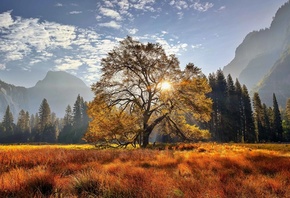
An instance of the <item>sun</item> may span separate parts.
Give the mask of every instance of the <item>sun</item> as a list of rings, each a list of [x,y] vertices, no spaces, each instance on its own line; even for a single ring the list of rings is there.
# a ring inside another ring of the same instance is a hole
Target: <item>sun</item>
[[[163,81],[160,86],[161,90],[166,91],[171,89],[172,87],[171,83],[167,81]]]

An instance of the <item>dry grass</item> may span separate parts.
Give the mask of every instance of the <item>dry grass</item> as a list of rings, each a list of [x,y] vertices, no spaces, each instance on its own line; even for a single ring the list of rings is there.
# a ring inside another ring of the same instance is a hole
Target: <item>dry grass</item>
[[[277,149],[263,148],[256,148],[250,145],[237,145],[206,143],[208,144],[193,144],[170,146],[163,150],[143,150],[139,149],[133,150],[95,150],[90,146],[73,145],[69,146],[0,146],[0,197],[131,197],[157,198],[171,197],[290,197],[290,162],[289,151],[271,145]]]

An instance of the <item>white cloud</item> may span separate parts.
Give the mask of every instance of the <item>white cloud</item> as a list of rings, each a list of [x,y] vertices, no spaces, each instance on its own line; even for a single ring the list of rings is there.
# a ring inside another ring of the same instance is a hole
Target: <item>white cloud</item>
[[[137,28],[133,28],[131,29],[127,29],[128,33],[133,35],[137,33],[138,31],[138,29]]]
[[[13,25],[14,22],[11,16],[11,11],[7,11],[9,12],[5,12],[1,14],[0,15],[0,28],[6,28],[12,25]]]
[[[97,22],[98,20],[99,22],[102,18],[102,16],[98,15],[96,17]]]
[[[183,12],[178,12],[177,15],[178,15],[178,19],[182,19],[184,14]]]
[[[122,18],[120,14],[116,11],[111,9],[101,7],[99,10],[102,15],[112,18],[116,20],[121,20]]]
[[[104,4],[106,7],[110,7],[110,8],[114,7],[113,3],[111,1],[107,0],[105,0],[104,3]]]
[[[120,29],[121,27],[122,26],[115,21],[111,21],[107,23],[100,23],[99,25],[103,27],[113,28],[116,29]]]
[[[194,49],[198,49],[202,48],[202,44],[195,44],[197,45],[192,45],[190,46]]]
[[[55,63],[58,65],[54,68],[57,70],[63,71],[72,70],[78,70],[81,65],[82,67],[83,63],[79,60],[73,59],[70,57],[64,57],[66,58],[62,59],[55,60]]]
[[[81,11],[73,11],[69,12],[69,14],[81,14],[83,12]]]
[[[5,70],[6,68],[5,64],[1,64],[0,62],[0,70]]]
[[[160,33],[162,34],[155,34],[153,35],[149,34],[142,36],[138,37],[134,37],[134,39],[136,39],[142,42],[148,42],[159,43],[163,48],[168,55],[171,54],[179,55],[183,52],[181,51],[187,51],[188,44],[185,43],[175,42],[174,41],[169,39],[168,42],[164,37],[163,39],[164,34]]]
[[[188,6],[187,2],[183,0],[178,0],[180,1],[175,1],[175,3],[173,4],[177,9],[182,10],[183,9],[187,9],[188,7]]]
[[[147,10],[153,12],[155,12],[155,10],[153,6],[151,5],[156,2],[154,1],[156,0],[141,0],[143,1],[139,1],[135,3],[132,3],[130,6],[136,9],[141,10]]]
[[[201,12],[205,12],[206,11],[214,6],[214,4],[212,3],[207,2],[203,4],[198,1],[194,3],[193,6],[194,9]]]
[[[222,6],[217,10],[220,11],[227,9],[226,8],[226,6]]]
[[[23,69],[29,69],[33,70],[33,68],[44,65],[52,65],[53,69],[67,71],[81,74],[88,85],[96,81],[100,75],[100,60],[105,57],[109,51],[113,49],[124,38],[118,38],[111,36],[96,33],[93,29],[88,29],[78,28],[74,26],[64,25],[54,22],[42,21],[36,18],[31,18],[27,19],[19,17],[12,17],[10,12],[0,14],[0,57],[3,61],[1,63],[0,68],[4,68],[11,61],[27,66]],[[99,19],[105,19],[109,21],[99,23],[99,26],[117,29],[121,29],[125,33],[127,32],[132,35],[136,35],[139,30],[133,26],[127,27],[122,25],[123,20],[129,20],[134,18],[130,12],[135,9],[144,8],[144,10],[138,10],[141,16],[143,12],[152,12],[157,11],[150,8],[156,2],[153,0],[144,1],[138,0],[130,0],[110,1],[106,0],[105,8],[102,13],[98,13]],[[178,38],[166,31],[160,31],[159,33],[146,35],[141,37],[136,37],[142,42],[159,42],[163,47],[167,54],[173,54],[180,55],[189,48],[188,44],[182,42],[178,42]],[[9,19],[5,26],[1,21],[1,17]],[[97,10],[100,10],[101,6],[100,4]],[[129,4],[125,5],[126,1]]]
[[[58,7],[62,7],[64,5],[60,3],[56,3],[55,6]]]
[[[117,1],[119,2],[117,3],[120,8],[123,14],[125,12],[129,9],[130,5],[131,4],[127,1],[129,0],[119,0],[121,1]]]
[[[4,18],[11,19],[9,24],[0,27],[1,36],[0,37],[0,57],[2,61],[0,67],[0,69],[7,69],[6,66],[10,61],[15,61],[23,70],[31,70],[36,67],[46,64],[54,65],[54,70],[60,70],[78,73],[79,71],[85,78],[87,84],[97,81],[96,77],[100,74],[100,61],[113,47],[117,45],[120,38],[110,37],[104,38],[104,36],[99,34],[92,30],[77,28],[73,26],[65,25],[46,21],[41,23],[39,19],[28,18],[28,19],[17,17],[13,20],[10,11],[6,13],[0,14]],[[120,25],[113,21],[104,25],[109,27],[120,28]],[[131,29],[132,32],[137,32],[137,29]]]

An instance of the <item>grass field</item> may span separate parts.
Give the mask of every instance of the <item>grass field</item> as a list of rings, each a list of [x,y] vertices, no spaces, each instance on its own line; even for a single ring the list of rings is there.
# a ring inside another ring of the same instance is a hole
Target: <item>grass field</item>
[[[280,144],[259,144],[255,145],[249,144],[225,144],[204,143],[200,144],[188,144],[172,146],[167,146],[165,150],[143,149],[121,150],[97,150],[91,145],[70,145],[66,146],[52,145],[24,145],[0,146],[0,197],[133,197],[143,198],[184,197],[270,197],[290,197],[290,145]]]

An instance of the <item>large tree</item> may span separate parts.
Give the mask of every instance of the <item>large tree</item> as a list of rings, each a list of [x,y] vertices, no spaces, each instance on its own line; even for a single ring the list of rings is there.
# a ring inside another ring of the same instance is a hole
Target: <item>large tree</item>
[[[145,44],[128,37],[120,42],[119,46],[114,48],[101,62],[102,70],[102,75],[99,81],[91,86],[96,96],[95,100],[89,105],[89,114],[96,105],[103,104],[112,112],[112,126],[116,121],[114,115],[116,112],[120,114],[120,122],[123,123],[125,117],[133,117],[138,118],[134,124],[139,130],[135,130],[134,142],[139,141],[142,147],[146,147],[149,142],[149,136],[156,127],[163,122],[169,122],[171,126],[175,128],[178,135],[186,139],[190,139],[191,135],[189,130],[183,130],[184,128],[188,129],[188,127],[184,127],[185,120],[185,116],[191,115],[196,121],[209,121],[210,117],[212,101],[205,95],[211,91],[206,77],[202,74],[200,69],[191,64],[187,65],[184,71],[180,69],[178,59],[173,55],[167,55],[161,45],[150,43]],[[87,136],[91,137],[98,134],[102,132],[96,128],[92,120],[89,128]],[[102,119],[91,113],[90,115],[92,119]],[[121,127],[121,132],[125,129]],[[131,129],[136,127],[128,127]]]

